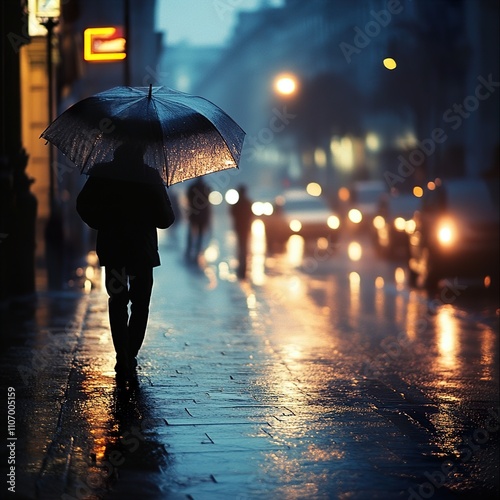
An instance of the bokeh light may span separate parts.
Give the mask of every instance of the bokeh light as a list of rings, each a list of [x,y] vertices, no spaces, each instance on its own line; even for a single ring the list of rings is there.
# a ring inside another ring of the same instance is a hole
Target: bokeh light
[[[413,189],[413,195],[419,198],[423,196],[424,192],[423,188],[419,186],[415,186]]]
[[[338,197],[340,201],[348,201],[350,198],[350,193],[349,189],[345,187],[341,187],[338,191]]]
[[[322,192],[322,188],[321,187],[318,183],[314,182],[310,182],[307,186],[306,189],[307,193],[311,195],[312,196],[320,196]]]
[[[361,245],[357,242],[354,241],[348,244],[348,256],[351,261],[358,261],[361,259],[362,255],[362,249]]]
[[[212,205],[219,205],[222,203],[223,199],[223,197],[221,193],[217,191],[212,191],[209,195],[208,199],[209,201]]]
[[[239,199],[239,194],[237,190],[235,189],[229,189],[226,193],[225,195],[225,199],[228,204],[233,205],[237,203]]]
[[[348,213],[348,217],[350,221],[356,224],[362,223],[361,222],[363,218],[362,213],[357,209],[350,209]]]
[[[266,216],[272,215],[273,211],[274,211],[273,206],[270,202],[263,202],[257,201],[252,204],[252,213],[256,216],[257,216],[268,215]]]
[[[294,93],[297,89],[297,82],[296,78],[292,75],[288,74],[284,74],[277,77],[274,82],[274,87],[277,93],[284,95],[290,95]]]
[[[335,215],[332,215],[328,217],[327,222],[328,227],[329,227],[332,229],[338,229],[340,225],[340,221],[339,217]]]
[[[392,58],[388,57],[383,60],[383,64],[386,69],[390,70],[394,70],[397,66],[397,65],[396,61]]]

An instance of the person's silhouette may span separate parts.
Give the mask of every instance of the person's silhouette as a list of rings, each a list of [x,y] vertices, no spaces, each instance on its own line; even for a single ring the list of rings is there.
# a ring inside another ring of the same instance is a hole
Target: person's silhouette
[[[247,254],[252,221],[253,220],[252,203],[248,197],[246,188],[243,184],[238,187],[239,198],[237,202],[230,208],[233,219],[233,225],[237,238],[237,243],[238,265],[237,275],[240,279],[244,279],[246,277],[247,269]]]
[[[142,148],[133,144],[124,144],[116,149],[113,161],[95,165],[77,199],[76,208],[84,222],[97,231],[96,251],[101,265],[105,267],[105,282],[109,300],[109,320],[116,357],[115,369],[118,375],[132,375],[137,365],[136,357],[144,340],[149,313],[149,307],[153,284],[153,268],[160,265],[158,250],[157,228],[167,228],[173,224],[175,217],[164,185],[157,171],[144,163]],[[130,313],[128,307],[131,302]]]
[[[187,195],[188,211],[187,215],[189,224],[188,227],[186,253],[186,259],[190,261],[196,261],[202,250],[204,238],[210,227],[212,214],[210,200],[209,202],[210,188],[200,176],[195,182],[190,185],[187,191]]]

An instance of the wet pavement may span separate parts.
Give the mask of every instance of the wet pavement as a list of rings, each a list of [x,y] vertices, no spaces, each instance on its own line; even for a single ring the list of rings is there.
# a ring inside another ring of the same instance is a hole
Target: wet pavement
[[[15,494],[4,484],[1,498],[122,499],[287,499],[498,498],[498,399],[491,399],[491,394],[477,395],[478,407],[469,406],[471,418],[462,429],[453,429],[453,401],[447,401],[450,433],[473,438],[460,455],[445,454],[440,443],[447,438],[438,432],[435,424],[442,402],[395,375],[365,376],[345,344],[320,336],[322,318],[299,304],[282,308],[285,297],[251,283],[236,281],[224,230],[218,245],[213,245],[200,265],[186,264],[182,255],[183,239],[182,226],[161,242],[162,267],[157,268],[147,338],[139,357],[138,383],[118,384],[113,373],[114,357],[108,328],[106,296],[97,287],[90,291],[40,292],[37,297],[17,302],[2,312],[2,390],[8,392],[10,407],[5,447],[1,459],[4,472],[10,459],[15,465]]]

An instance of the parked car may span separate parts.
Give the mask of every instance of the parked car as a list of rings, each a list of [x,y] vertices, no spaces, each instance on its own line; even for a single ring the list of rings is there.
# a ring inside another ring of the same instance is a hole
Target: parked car
[[[410,193],[394,191],[381,196],[373,223],[376,232],[375,239],[375,246],[380,255],[389,258],[408,258],[409,250],[409,239],[408,232],[412,230],[414,222],[413,217],[415,211],[420,207],[421,199]]]
[[[357,232],[361,230],[373,233],[373,219],[376,215],[377,206],[380,198],[383,194],[387,192],[386,184],[380,180],[368,180],[364,181],[358,181],[354,182],[350,190],[350,197],[346,223],[351,231]]]
[[[324,249],[334,246],[339,240],[340,218],[328,205],[322,196],[313,196],[300,189],[293,189],[285,192],[274,200],[272,213],[261,215],[265,226],[268,248],[273,251],[281,249],[290,237],[295,234],[302,236],[308,244],[312,243]]]
[[[421,209],[415,213],[415,228],[409,234],[410,254],[408,261],[410,284],[422,286],[428,289],[435,289],[442,278],[483,278],[489,275],[498,278],[499,233],[499,203],[498,182],[488,182],[479,178],[467,178],[443,181],[441,186],[432,191],[428,191],[424,196]]]

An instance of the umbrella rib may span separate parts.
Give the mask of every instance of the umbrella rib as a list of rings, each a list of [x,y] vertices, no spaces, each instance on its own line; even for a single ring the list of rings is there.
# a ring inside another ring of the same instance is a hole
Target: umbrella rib
[[[172,99],[173,102],[175,100],[175,104],[189,111],[193,111],[193,110],[209,122],[213,126],[213,130],[219,135],[223,142],[227,145],[227,141],[226,140],[215,123],[207,116],[197,109],[177,100],[177,99]],[[226,114],[227,119],[231,120],[232,123],[237,127],[244,133],[243,129],[228,115]],[[213,106],[219,109],[216,105],[207,99],[199,97]],[[233,160],[237,163],[236,159],[228,146],[228,151],[229,151]],[[193,97],[198,97],[197,95]],[[154,102],[154,99],[151,100]]]
[[[210,118],[205,115],[203,115],[213,126],[216,131],[227,146],[227,142],[223,136],[219,129],[216,125]],[[235,126],[244,134],[243,130],[232,118],[221,110],[220,111],[225,115],[227,119],[231,121],[234,126]],[[207,102],[211,105],[218,109],[221,109],[217,105],[208,99],[197,96],[193,96]],[[228,148],[229,153],[230,152],[231,156],[235,162],[238,168],[238,161],[237,161],[229,147]]]
[[[165,175],[165,179],[167,180],[167,186],[169,185],[168,178],[168,164],[168,158],[165,151],[164,146],[162,143],[162,149],[164,160],[164,165],[162,169]],[[160,118],[155,100],[156,99],[152,98],[147,101],[153,105],[154,111],[156,115],[156,119],[160,122]],[[161,124],[160,127],[161,129]]]
[[[238,162],[230,148],[226,140],[216,125],[207,116],[197,109],[175,99],[175,104],[181,108],[186,110],[189,112],[195,111],[195,112],[213,126],[212,131],[217,133],[220,138],[225,145],[227,149],[237,168],[238,168]],[[163,151],[165,158],[165,166],[168,180],[168,156],[165,151]],[[241,127],[231,118],[227,115],[230,120],[242,131]],[[168,107],[160,100],[158,100],[158,104]],[[152,99],[155,105],[155,109],[157,112],[156,102]],[[167,186],[169,186],[170,182],[167,181]],[[214,106],[216,106],[212,103],[209,103]],[[171,183],[175,185],[176,182]]]
[[[92,142],[92,146],[83,163],[79,170],[83,171],[87,163],[89,157],[91,157],[92,153],[95,149],[100,139],[103,137],[104,133],[101,129]],[[130,102],[125,104],[123,108],[121,109],[120,114],[127,111],[131,107],[139,102],[140,100],[145,98],[144,94],[136,96],[130,97]],[[110,117],[111,121],[119,117],[119,115],[114,115],[116,116]],[[113,99],[109,99],[109,101],[113,101]]]

